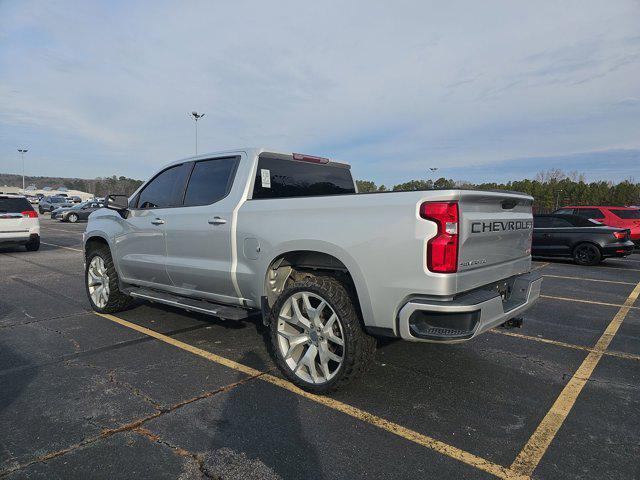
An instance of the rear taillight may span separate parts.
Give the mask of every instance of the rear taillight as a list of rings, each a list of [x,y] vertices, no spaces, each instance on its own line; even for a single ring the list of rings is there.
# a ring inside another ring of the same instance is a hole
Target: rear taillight
[[[457,271],[459,225],[458,204],[455,202],[428,202],[422,204],[420,208],[420,214],[422,218],[433,221],[437,224],[438,230],[436,236],[429,240],[427,246],[427,266],[430,271],[440,273],[453,273]]]
[[[25,211],[21,212],[21,215],[24,217],[33,218],[37,218],[38,216],[37,212],[33,210],[28,210],[30,211]]]
[[[627,232],[625,231],[618,231],[613,233],[614,237],[619,240],[622,240],[627,238]]]

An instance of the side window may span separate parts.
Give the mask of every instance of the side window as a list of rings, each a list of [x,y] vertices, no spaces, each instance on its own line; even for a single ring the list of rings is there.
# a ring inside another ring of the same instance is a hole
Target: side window
[[[600,209],[590,208],[579,208],[581,209],[576,209],[576,214],[582,217],[592,219],[600,219],[604,218],[605,215],[603,213]]]
[[[236,167],[238,162],[237,158],[221,158],[196,162],[191,175],[187,188],[184,201],[184,206],[193,206],[213,204],[226,196],[231,188]]]
[[[559,218],[554,218],[553,221],[552,226],[555,228],[562,228],[571,227],[573,226],[568,220]]]
[[[168,168],[155,177],[141,192],[138,198],[137,207],[142,209],[174,207],[181,204],[184,187],[189,170],[189,164],[181,164]]]
[[[568,215],[573,214],[573,209],[561,209],[556,211],[555,210],[554,214],[564,215]]]

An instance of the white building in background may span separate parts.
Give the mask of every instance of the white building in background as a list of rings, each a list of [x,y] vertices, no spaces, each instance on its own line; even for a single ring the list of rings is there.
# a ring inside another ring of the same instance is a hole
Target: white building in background
[[[93,194],[77,190],[66,189],[66,187],[61,187],[56,189],[49,187],[40,188],[40,189],[30,186],[24,189],[17,187],[8,186],[0,186],[0,193],[4,193],[20,195],[35,195],[42,194],[46,196],[55,196],[60,194],[64,194],[69,197],[75,196],[80,197],[82,201],[88,200],[95,197]]]

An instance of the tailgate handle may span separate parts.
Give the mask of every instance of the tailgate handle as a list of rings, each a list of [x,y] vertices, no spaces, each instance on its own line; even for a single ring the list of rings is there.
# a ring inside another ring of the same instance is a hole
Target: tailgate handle
[[[503,209],[507,210],[508,209],[512,209],[519,203],[515,200],[503,200],[501,203]]]

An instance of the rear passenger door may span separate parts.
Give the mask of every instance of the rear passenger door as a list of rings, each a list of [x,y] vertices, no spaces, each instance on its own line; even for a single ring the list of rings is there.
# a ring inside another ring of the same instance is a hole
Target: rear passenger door
[[[555,254],[569,254],[571,251],[575,236],[575,228],[568,220],[561,218],[552,218],[552,228],[550,231],[552,232],[551,247],[550,253]]]
[[[179,289],[178,293],[206,298],[225,303],[237,303],[238,295],[232,281],[231,273],[232,265],[232,243],[233,211],[236,205],[234,199],[229,196],[239,161],[239,157],[234,156],[209,159],[195,162],[188,181],[181,208],[170,211],[165,215],[167,271],[174,287]]]

